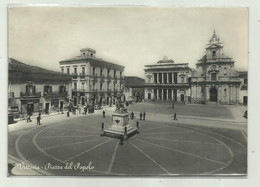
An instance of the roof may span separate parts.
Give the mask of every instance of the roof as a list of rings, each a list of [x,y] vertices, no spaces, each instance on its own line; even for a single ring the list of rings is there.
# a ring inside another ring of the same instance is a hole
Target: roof
[[[60,61],[60,65],[71,64],[77,64],[79,60],[80,61],[83,61],[81,60],[88,62],[90,62],[91,66],[100,67],[111,69],[116,69],[122,71],[124,70],[124,66],[109,62],[102,60],[104,59],[94,57],[86,56],[78,56],[65,60]]]
[[[246,78],[248,75],[248,71],[238,71],[239,75],[239,77],[240,77],[244,78],[242,77]]]
[[[139,77],[131,76],[125,76],[124,79],[124,83],[125,87],[144,87],[145,80]]]
[[[71,80],[71,76],[67,74],[63,74],[55,71],[49,70],[36,66],[29,65],[21,62],[12,58],[9,58],[8,71],[9,81],[17,83],[23,83],[27,81],[32,81],[40,83],[45,82],[53,82],[51,83],[58,82],[70,82]]]

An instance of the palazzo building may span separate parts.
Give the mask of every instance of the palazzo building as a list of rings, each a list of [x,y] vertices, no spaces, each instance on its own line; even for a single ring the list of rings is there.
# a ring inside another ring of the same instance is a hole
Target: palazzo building
[[[182,63],[176,64],[173,60],[169,60],[165,56],[164,59],[159,61],[155,64],[149,65],[145,65],[145,100],[173,100],[176,102],[188,102],[190,99],[190,83],[189,85],[190,69],[187,63]]]
[[[18,114],[31,114],[35,112],[41,111],[45,111],[48,113],[53,111],[57,112],[57,110],[64,109],[65,105],[69,106],[69,99],[71,91],[71,76],[62,74],[54,71],[48,70],[35,66],[28,65],[14,59],[10,58],[8,68],[8,108],[13,110]]]
[[[215,102],[223,104],[238,104],[240,96],[239,97],[241,81],[238,73],[234,68],[235,61],[230,58],[224,55],[223,50],[223,42],[219,39],[214,30],[214,32],[208,43],[206,47],[206,54],[200,59],[196,65],[197,71],[193,73],[191,81],[191,101],[195,103],[202,103]]]
[[[102,105],[111,105],[116,103],[116,97],[118,93],[122,94],[123,90],[124,74],[124,66],[119,65],[105,61],[102,59],[96,57],[96,50],[89,48],[85,48],[80,50],[81,55],[70,59],[59,61],[61,73],[68,74],[72,75],[72,98],[74,106],[82,106],[90,104],[91,105],[97,104]]]

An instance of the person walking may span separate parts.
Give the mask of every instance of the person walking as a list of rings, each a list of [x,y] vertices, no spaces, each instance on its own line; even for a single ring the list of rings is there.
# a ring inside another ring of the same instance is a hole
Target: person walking
[[[134,118],[134,114],[135,113],[131,112],[131,117],[132,121]]]
[[[143,120],[145,120],[146,113],[144,111],[143,114]]]
[[[142,120],[142,112],[140,112],[140,120]]]
[[[37,119],[37,125],[40,125],[40,116],[38,116]]]
[[[103,109],[103,118],[105,118],[105,111]]]
[[[70,117],[69,111],[67,111],[67,117]]]
[[[177,115],[175,111],[174,116],[174,120],[177,120]]]

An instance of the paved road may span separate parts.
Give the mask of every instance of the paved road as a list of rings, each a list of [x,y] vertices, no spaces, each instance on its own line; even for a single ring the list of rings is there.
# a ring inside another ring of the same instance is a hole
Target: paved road
[[[78,115],[68,118],[64,115],[54,116],[43,118],[41,126],[37,126],[33,122],[28,124],[23,121],[9,126],[9,147],[9,163],[16,163],[16,167],[12,170],[13,174],[20,175],[132,175],[136,176],[145,175],[175,175],[180,174],[184,175],[201,174],[246,174],[247,162],[247,133],[245,124],[238,124],[228,121],[217,122],[212,123],[212,119],[188,119],[188,121],[182,118],[177,121],[173,121],[168,115],[163,116],[159,114],[153,115],[148,113],[147,117],[148,121],[139,121],[140,125],[140,133],[131,138],[122,145],[119,144],[119,140],[100,136],[100,129],[102,120],[107,125],[111,124],[111,111],[107,111],[107,118],[103,119],[100,114],[88,115]],[[130,122],[133,126],[136,122],[137,118]]]

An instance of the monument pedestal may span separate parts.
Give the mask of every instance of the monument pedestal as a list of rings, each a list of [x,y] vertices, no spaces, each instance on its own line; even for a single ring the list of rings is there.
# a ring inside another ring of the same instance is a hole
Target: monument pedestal
[[[113,113],[112,115],[112,119],[113,123],[112,126],[107,129],[105,129],[103,135],[115,138],[124,138],[125,140],[131,136],[132,136],[137,133],[137,129],[130,126],[129,123],[129,113]]]

